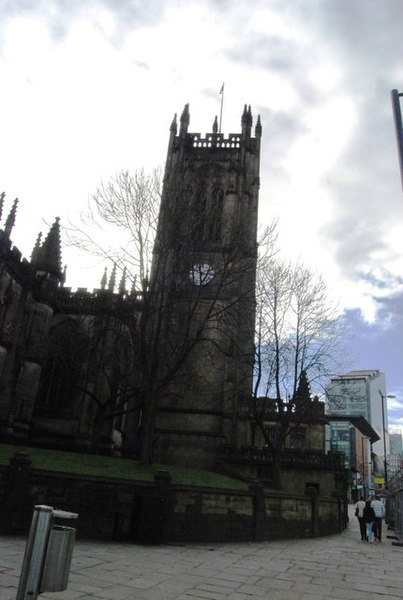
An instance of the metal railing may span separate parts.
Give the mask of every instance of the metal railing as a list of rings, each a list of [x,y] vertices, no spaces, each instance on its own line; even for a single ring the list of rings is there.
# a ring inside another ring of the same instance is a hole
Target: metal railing
[[[322,468],[344,468],[343,458],[341,453],[333,453],[325,454],[319,451],[307,450],[286,449],[281,452],[280,463],[283,465],[305,466],[313,468],[321,467]],[[223,454],[228,460],[256,462],[264,462],[273,463],[273,457],[269,449],[265,447],[261,448],[252,447],[236,448],[225,447],[221,450]]]
[[[403,472],[399,471],[388,481],[388,494],[385,501],[386,507],[386,519],[390,528],[394,529],[396,536],[403,541]]]

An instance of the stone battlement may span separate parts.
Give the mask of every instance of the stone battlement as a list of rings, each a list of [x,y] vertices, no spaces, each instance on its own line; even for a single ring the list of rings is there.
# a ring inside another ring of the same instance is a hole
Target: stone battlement
[[[215,133],[206,134],[204,138],[200,133],[191,133],[187,135],[191,141],[191,145],[195,148],[214,148],[237,149],[241,148],[241,134],[229,134],[228,138],[224,138],[224,134]]]

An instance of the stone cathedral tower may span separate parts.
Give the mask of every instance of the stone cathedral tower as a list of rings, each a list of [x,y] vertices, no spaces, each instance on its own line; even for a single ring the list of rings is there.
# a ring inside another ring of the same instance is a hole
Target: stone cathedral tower
[[[150,287],[154,300],[151,310],[154,315],[152,341],[158,343],[158,376],[160,384],[155,405],[154,460],[212,468],[219,457],[221,449],[246,445],[249,441],[248,426],[243,416],[252,388],[254,343],[255,285],[257,246],[257,225],[261,124],[258,116],[253,138],[251,108],[245,106],[240,133],[226,136],[218,132],[216,117],[211,134],[188,133],[190,107],[186,105],[181,116],[178,130],[176,114],[171,126],[162,199]]]

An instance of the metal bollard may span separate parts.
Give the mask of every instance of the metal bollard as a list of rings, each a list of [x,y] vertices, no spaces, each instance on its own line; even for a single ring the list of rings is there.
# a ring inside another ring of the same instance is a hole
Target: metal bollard
[[[46,591],[61,591],[67,588],[67,584],[75,535],[75,529],[69,527],[53,526],[53,518],[73,519],[77,518],[78,514],[54,509],[45,505],[37,505],[34,509],[32,521],[24,556],[17,596],[17,600],[36,600],[39,593]]]

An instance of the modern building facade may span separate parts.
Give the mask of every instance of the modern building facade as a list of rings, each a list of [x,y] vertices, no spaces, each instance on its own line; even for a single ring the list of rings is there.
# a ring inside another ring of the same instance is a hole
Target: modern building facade
[[[329,424],[328,441],[329,447],[333,450],[338,450],[345,453],[346,466],[351,469],[355,469],[358,474],[357,479],[365,481],[366,487],[370,489],[384,477],[385,453],[386,447],[386,457],[389,453],[389,445],[386,386],[385,375],[381,371],[373,369],[352,371],[332,378],[326,388],[326,412],[333,415],[348,416],[363,416],[380,439],[371,443],[371,436],[357,436],[350,421],[344,419],[339,421],[334,420]]]
[[[326,400],[327,412],[333,414],[363,416],[379,436],[379,440],[372,445],[372,452],[378,456],[384,456],[384,447],[386,443],[386,454],[389,454],[388,418],[385,374],[376,369],[353,371],[332,378],[326,388]],[[332,423],[330,427],[330,439],[332,444],[348,444],[350,439],[349,428],[349,423],[345,422],[341,424]]]
[[[389,432],[390,451],[390,455],[399,455],[403,456],[403,443],[401,431],[391,430]]]
[[[388,471],[389,479],[393,478],[396,474],[400,474],[403,470],[403,446],[402,435],[400,431],[392,430],[389,431],[390,451],[387,459]]]

